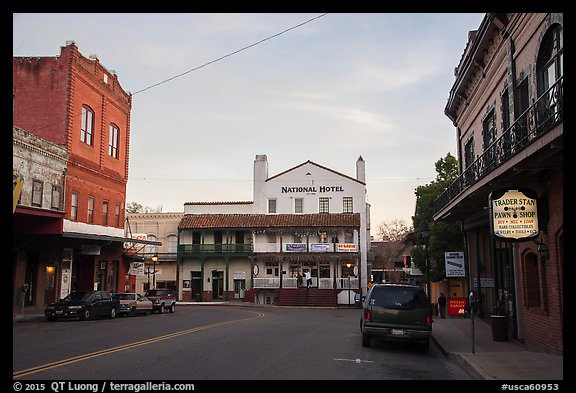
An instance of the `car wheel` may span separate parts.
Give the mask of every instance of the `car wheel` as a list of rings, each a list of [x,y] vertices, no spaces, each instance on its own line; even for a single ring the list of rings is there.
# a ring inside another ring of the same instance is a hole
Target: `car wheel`
[[[159,308],[159,313],[162,314],[165,312],[165,305],[166,304],[162,303]]]
[[[84,321],[89,320],[91,317],[91,313],[89,309],[84,309],[80,315],[80,319]]]
[[[365,333],[363,333],[362,336],[362,346],[365,347],[371,347],[371,343],[372,337],[369,335]]]
[[[134,307],[132,307],[129,314],[131,316],[135,316],[136,314],[136,308]]]
[[[116,316],[116,309],[114,306],[111,310],[109,315],[110,319],[114,319]]]
[[[170,307],[170,313],[174,313],[175,311],[175,303],[172,303]]]

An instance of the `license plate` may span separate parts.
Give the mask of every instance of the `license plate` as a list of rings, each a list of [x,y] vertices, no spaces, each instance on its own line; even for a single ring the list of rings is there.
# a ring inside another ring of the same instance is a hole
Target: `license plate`
[[[63,314],[63,310],[56,310],[55,313],[58,314]]]
[[[405,331],[401,329],[392,329],[391,333],[393,334],[391,335],[404,335],[405,333]]]

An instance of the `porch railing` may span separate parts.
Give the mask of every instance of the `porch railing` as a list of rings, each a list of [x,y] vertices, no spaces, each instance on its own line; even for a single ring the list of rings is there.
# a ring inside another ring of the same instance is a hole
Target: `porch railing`
[[[474,184],[515,155],[539,137],[547,132],[563,120],[563,76],[554,85],[544,93],[525,111],[519,116],[517,120],[470,165],[464,171],[434,202],[436,213],[447,205],[467,188]]]
[[[204,253],[245,253],[252,252],[252,244],[238,243],[240,244],[182,244],[178,246],[178,251],[183,254]]]
[[[317,287],[320,289],[334,289],[334,281],[336,281],[336,289],[359,289],[359,278],[336,278],[322,278],[312,277],[312,287]],[[256,277],[253,280],[253,287],[263,289],[269,288],[271,289],[280,288],[280,277],[266,277],[262,278]],[[282,278],[282,288],[297,288],[297,278],[287,277]],[[303,287],[307,284],[303,281]]]

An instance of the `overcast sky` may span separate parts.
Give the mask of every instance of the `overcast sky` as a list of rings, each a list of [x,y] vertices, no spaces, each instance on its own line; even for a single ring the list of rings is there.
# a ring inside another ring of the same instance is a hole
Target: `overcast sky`
[[[268,155],[270,177],[309,160],[355,178],[355,163],[360,155],[366,161],[367,195],[371,208],[372,235],[381,223],[399,219],[411,227],[415,204],[415,188],[433,180],[436,176],[434,163],[448,153],[456,155],[456,130],[443,112],[469,32],[478,28],[485,14],[430,13],[418,14],[353,13],[319,14],[306,13],[121,14],[13,14],[13,56],[56,56],[68,40],[74,40],[83,56],[95,54],[107,69],[116,71],[122,87],[133,94],[127,203],[135,202],[167,212],[182,212],[184,203],[195,201],[252,201],[253,160],[257,154]],[[251,47],[246,47],[313,19],[309,22]]]

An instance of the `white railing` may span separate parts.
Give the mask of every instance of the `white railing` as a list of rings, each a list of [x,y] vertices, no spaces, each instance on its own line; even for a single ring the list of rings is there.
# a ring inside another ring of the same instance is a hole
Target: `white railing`
[[[280,284],[280,278],[278,277],[266,277],[264,278],[254,278],[253,281],[253,287],[256,288],[279,288]]]
[[[259,278],[255,277],[253,280],[253,288],[280,288],[280,277],[269,277]],[[359,278],[336,278],[336,289],[359,289]],[[333,289],[334,285],[334,278],[322,278],[312,277],[312,287],[317,287],[320,289]],[[284,277],[282,281],[282,288],[297,288],[297,278],[288,277]],[[304,288],[307,284],[303,278],[302,285]]]
[[[334,282],[333,278],[320,278],[318,287],[321,289],[333,289],[333,282]]]
[[[359,282],[358,278],[352,277],[350,278],[337,278],[336,281],[337,289],[359,289]]]

